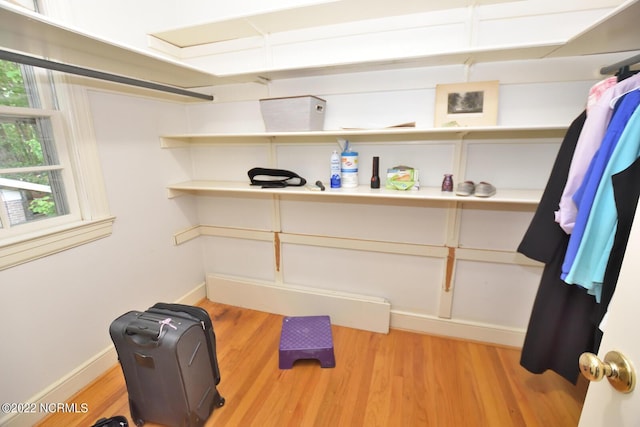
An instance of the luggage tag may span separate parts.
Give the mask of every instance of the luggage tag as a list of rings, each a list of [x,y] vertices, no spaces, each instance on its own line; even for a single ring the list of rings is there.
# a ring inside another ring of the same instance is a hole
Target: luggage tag
[[[161,336],[163,329],[165,326],[169,326],[175,330],[179,329],[176,326],[171,323],[172,322],[172,318],[167,318],[158,322],[160,325],[160,329],[158,334],[158,338]]]

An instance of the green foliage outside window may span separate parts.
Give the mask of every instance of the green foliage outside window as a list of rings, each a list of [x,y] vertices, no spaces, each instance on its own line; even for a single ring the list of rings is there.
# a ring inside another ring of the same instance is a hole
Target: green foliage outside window
[[[29,107],[28,100],[22,73],[18,64],[8,61],[0,60],[0,105],[20,107]]]
[[[0,115],[0,168],[17,168],[46,165],[43,150],[43,142],[39,130],[38,122],[35,118]],[[29,107],[28,95],[21,68],[18,64],[0,59],[0,105],[12,107]],[[55,204],[51,196],[45,196],[30,200],[29,209],[35,214],[51,216],[56,214]],[[37,184],[49,185],[49,174],[45,172],[31,172],[15,174],[2,174],[4,178],[26,181]]]
[[[48,216],[53,216],[56,214],[55,205],[51,196],[43,196],[45,197],[38,198],[31,201],[29,205],[29,209],[33,212],[38,214],[42,214]]]

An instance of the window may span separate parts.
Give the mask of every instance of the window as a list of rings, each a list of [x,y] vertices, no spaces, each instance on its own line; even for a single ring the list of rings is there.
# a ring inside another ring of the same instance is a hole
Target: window
[[[73,119],[73,103],[82,99],[83,91],[64,82],[64,76],[56,76],[50,71],[0,60],[0,269],[5,268],[78,245],[110,234],[112,218],[108,215],[101,178],[95,151],[95,142],[87,125],[90,121]],[[60,106],[59,98],[67,100],[64,111]]]
[[[74,188],[62,164],[69,163],[66,157],[61,161],[59,148],[62,138],[61,131],[54,131],[54,127],[60,119],[57,112],[39,109],[40,100],[33,70],[28,67],[5,61],[0,61],[0,85],[3,94],[0,103],[4,107],[0,112],[0,201],[0,227],[6,235],[15,228],[37,221],[69,215],[71,212],[65,187]],[[38,228],[47,225],[38,223]]]
[[[13,116],[5,113],[0,116],[0,198],[4,202],[0,207],[0,228],[11,228],[34,221],[68,214],[69,212],[62,174],[63,169],[59,162],[52,131],[50,117],[42,116],[35,117]]]

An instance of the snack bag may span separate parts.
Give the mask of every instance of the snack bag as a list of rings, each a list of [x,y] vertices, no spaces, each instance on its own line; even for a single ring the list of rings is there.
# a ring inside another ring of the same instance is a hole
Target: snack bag
[[[418,183],[418,170],[410,167],[400,165],[402,166],[397,166],[387,169],[387,173],[386,188],[401,190],[408,190]]]

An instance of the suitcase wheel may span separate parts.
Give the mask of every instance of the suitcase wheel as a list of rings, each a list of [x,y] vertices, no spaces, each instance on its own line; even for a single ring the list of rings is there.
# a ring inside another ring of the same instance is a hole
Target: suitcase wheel
[[[221,396],[220,396],[219,400],[217,402],[217,407],[219,408],[224,406],[225,402],[225,398]]]

